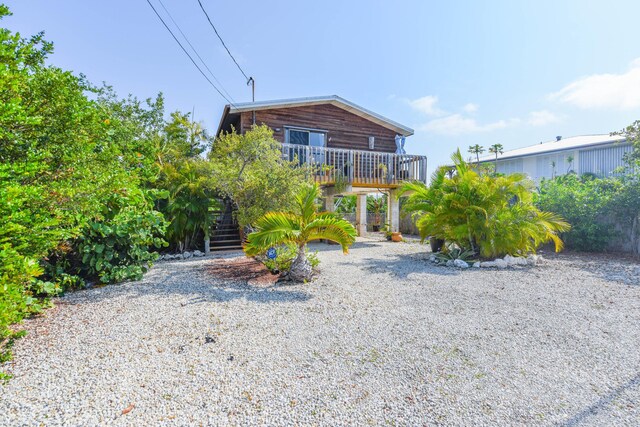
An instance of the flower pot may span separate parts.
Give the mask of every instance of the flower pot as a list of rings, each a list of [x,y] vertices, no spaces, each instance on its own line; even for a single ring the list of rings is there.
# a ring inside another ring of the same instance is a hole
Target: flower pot
[[[391,236],[391,240],[395,242],[401,242],[402,240],[402,234],[399,232],[393,232]]]
[[[439,239],[432,237],[429,239],[431,250],[434,253],[440,252],[445,242],[443,239]]]
[[[372,225],[372,228],[373,232],[379,232],[380,230],[380,225]]]

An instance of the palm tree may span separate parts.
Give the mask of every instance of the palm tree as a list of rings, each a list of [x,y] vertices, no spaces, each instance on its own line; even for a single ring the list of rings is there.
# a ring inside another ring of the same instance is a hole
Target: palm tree
[[[283,244],[295,244],[298,249],[296,257],[292,263],[289,273],[289,278],[295,281],[307,281],[311,279],[313,274],[312,268],[305,254],[307,242],[323,239],[339,243],[344,253],[348,253],[348,249],[355,241],[356,231],[352,224],[330,212],[318,212],[316,201],[321,193],[316,183],[303,188],[295,198],[295,208],[288,212],[269,212],[257,220],[254,227],[255,231],[249,234],[244,250],[247,255],[254,256],[263,253],[271,247]]]
[[[477,163],[479,164],[479,155],[483,153],[485,151],[484,147],[483,147],[478,144],[476,144],[472,146],[469,146],[468,152],[472,154],[475,154],[476,156]]]
[[[567,173],[568,174],[572,171],[573,167],[574,157],[573,155],[568,155],[566,159],[568,164]]]
[[[534,252],[540,244],[550,241],[555,243],[556,251],[561,250],[563,245],[559,235],[570,228],[569,224],[555,214],[540,211],[533,203],[532,189],[534,184],[523,174],[511,174],[507,176],[495,176],[480,174],[466,163],[459,149],[452,157],[456,172],[451,177],[447,176],[445,169],[438,170],[432,177],[428,188],[424,183],[415,181],[403,184],[400,190],[401,194],[408,194],[403,210],[412,213],[422,239],[428,236],[454,244],[464,250],[470,250],[486,258],[508,255],[524,255]]]
[[[495,154],[495,167],[494,172],[497,173],[497,164],[498,156],[499,154],[503,154],[503,145],[498,143],[489,147],[489,152]]]
[[[386,211],[387,207],[386,198],[386,194],[379,197],[373,196],[367,196],[367,207],[368,211],[374,214],[373,231],[379,231],[381,223],[381,216],[382,212]]]

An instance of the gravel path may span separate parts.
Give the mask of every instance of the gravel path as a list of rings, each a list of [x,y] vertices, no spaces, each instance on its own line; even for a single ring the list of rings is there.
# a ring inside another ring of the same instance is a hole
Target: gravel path
[[[424,245],[360,240],[346,257],[335,246],[319,245],[322,274],[313,284],[260,287],[214,279],[207,268],[220,261],[210,258],[157,264],[141,282],[92,289],[67,295],[45,317],[24,323],[30,334],[15,346],[15,360],[7,368],[15,377],[0,389],[0,425],[477,425],[640,426],[640,263],[562,254],[537,267],[514,270],[452,270],[427,263]]]

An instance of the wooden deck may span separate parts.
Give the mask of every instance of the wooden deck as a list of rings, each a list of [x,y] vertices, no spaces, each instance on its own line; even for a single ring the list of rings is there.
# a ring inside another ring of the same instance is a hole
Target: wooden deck
[[[292,144],[282,144],[282,152],[285,159],[298,162],[300,165],[308,168],[315,181],[322,185],[334,185],[338,182],[357,187],[395,188],[404,180],[416,180],[427,183],[427,156],[388,153],[359,150],[351,150],[308,146]]]

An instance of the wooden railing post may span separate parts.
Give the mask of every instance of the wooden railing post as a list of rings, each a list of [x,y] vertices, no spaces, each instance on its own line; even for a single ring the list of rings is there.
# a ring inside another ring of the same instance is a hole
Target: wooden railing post
[[[298,164],[317,182],[329,184],[336,181],[339,173],[347,180],[348,184],[360,184],[381,185],[398,184],[404,180],[417,180],[427,183],[427,156],[402,155],[393,153],[373,152],[361,150],[353,150],[307,146],[294,144],[282,144],[281,150],[283,159],[291,161],[297,158]]]
[[[349,167],[348,168],[348,181],[351,185],[354,181],[355,158],[355,154],[353,151],[349,151],[348,156]]]

